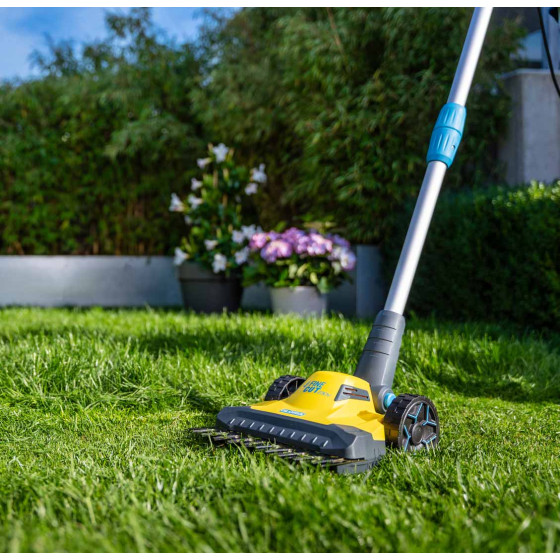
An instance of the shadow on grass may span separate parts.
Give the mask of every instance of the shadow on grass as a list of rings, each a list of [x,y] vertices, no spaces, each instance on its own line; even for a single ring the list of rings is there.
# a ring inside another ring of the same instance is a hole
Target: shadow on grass
[[[219,404],[215,402],[213,398],[208,396],[201,392],[195,387],[189,386],[185,399],[191,404],[195,406],[199,411],[204,412],[211,414],[217,414],[221,408]]]
[[[490,397],[515,402],[560,402],[560,337],[558,333],[523,330],[513,325],[498,325],[473,323],[455,324],[430,320],[411,321],[411,331],[431,337],[433,345],[431,356],[422,355],[419,359],[411,354],[413,348],[407,347],[405,358],[410,366],[419,368],[427,364],[427,376],[443,388],[470,397]]]
[[[549,339],[530,333],[520,334],[515,328],[477,324],[456,325],[429,320],[411,320],[408,331],[427,335],[426,344],[434,344],[436,358],[432,361],[424,356],[415,356],[411,347],[405,343],[406,353],[402,356],[410,368],[417,370],[432,382],[452,392],[471,397],[493,397],[514,402],[533,401],[560,401],[560,357],[557,350],[560,337],[553,335]],[[358,357],[363,341],[349,332],[338,341],[330,336],[327,355],[324,346],[316,343],[310,328],[308,336],[291,337],[272,328],[260,331],[256,336],[248,336],[245,325],[239,329],[235,323],[228,329],[212,329],[211,325],[197,324],[192,330],[151,334],[143,333],[139,336],[116,333],[109,328],[76,326],[18,328],[14,333],[0,336],[0,341],[15,346],[19,340],[41,335],[47,337],[83,336],[97,339],[101,336],[115,345],[129,346],[158,358],[179,353],[199,352],[218,368],[233,366],[250,357],[278,364],[299,363],[310,373],[335,362],[341,370],[345,366],[353,367],[353,356]],[[205,380],[202,376],[197,382],[186,387],[186,400],[200,411],[214,415],[221,407],[216,399],[204,393]],[[449,346],[436,339],[436,333],[449,336]],[[486,350],[478,351],[476,346],[479,342]],[[428,348],[423,354],[429,355],[432,349]],[[495,347],[498,356],[492,356]]]

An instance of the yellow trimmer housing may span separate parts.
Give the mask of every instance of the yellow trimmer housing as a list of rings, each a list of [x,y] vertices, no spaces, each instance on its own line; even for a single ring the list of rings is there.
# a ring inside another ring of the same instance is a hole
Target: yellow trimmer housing
[[[248,407],[253,410],[284,416],[290,418],[298,418],[324,425],[335,424],[340,426],[351,427],[367,432],[373,440],[384,443],[385,435],[383,423],[383,416],[375,411],[371,394],[369,383],[352,375],[328,371],[320,371],[311,375],[293,394],[282,400],[264,401]]]

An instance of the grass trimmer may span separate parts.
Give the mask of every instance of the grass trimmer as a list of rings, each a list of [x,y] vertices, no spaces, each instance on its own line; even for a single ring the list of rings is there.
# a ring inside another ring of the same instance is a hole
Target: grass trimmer
[[[285,374],[273,382],[262,402],[251,406],[226,407],[218,413],[216,427],[195,429],[196,433],[208,436],[216,444],[236,444],[294,461],[316,464],[342,472],[359,472],[372,467],[382,458],[388,446],[408,451],[430,448],[438,444],[440,433],[439,418],[434,404],[426,397],[414,394],[395,395],[391,390],[405,325],[404,310],[438,196],[446,171],[453,161],[462,136],[466,114],[466,101],[491,15],[492,8],[475,8],[448,100],[441,110],[431,137],[427,157],[427,169],[384,309],[377,316],[353,375],[328,371],[318,371],[306,379]]]

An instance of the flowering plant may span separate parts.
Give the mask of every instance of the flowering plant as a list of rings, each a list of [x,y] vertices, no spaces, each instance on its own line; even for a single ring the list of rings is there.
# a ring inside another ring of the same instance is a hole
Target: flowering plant
[[[191,192],[184,201],[174,192],[171,197],[170,211],[183,213],[189,230],[180,248],[176,248],[174,262],[178,266],[187,259],[196,262],[218,274],[231,275],[240,274],[240,269],[247,261],[249,253],[248,242],[254,234],[261,230],[254,225],[245,223],[245,218],[252,210],[248,200],[267,180],[264,163],[249,172],[245,167],[235,165],[233,158],[233,151],[222,143],[217,146],[209,145],[208,157],[197,160],[198,167],[202,170],[202,179],[191,178]]]
[[[348,272],[354,268],[356,260],[355,254],[351,251],[349,242],[338,235],[327,234],[323,235],[313,230],[306,231],[295,228],[290,228],[282,233],[274,232],[257,232],[252,235],[249,244],[249,264],[244,271],[244,283],[248,285],[261,281],[273,287],[315,286],[322,293],[327,292],[348,278]]]

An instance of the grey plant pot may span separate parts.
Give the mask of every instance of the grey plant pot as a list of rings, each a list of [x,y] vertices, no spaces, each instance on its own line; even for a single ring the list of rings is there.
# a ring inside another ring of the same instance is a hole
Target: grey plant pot
[[[177,268],[177,274],[180,284],[183,303],[185,309],[201,313],[220,313],[224,311],[233,312],[239,310],[243,291],[240,278],[227,278],[221,275],[214,274],[195,263],[186,262]]]
[[[303,286],[289,288],[270,288],[272,306],[274,313],[283,314],[296,314],[302,316],[320,316],[326,312],[327,306],[327,300],[326,295],[320,293],[315,287]]]

